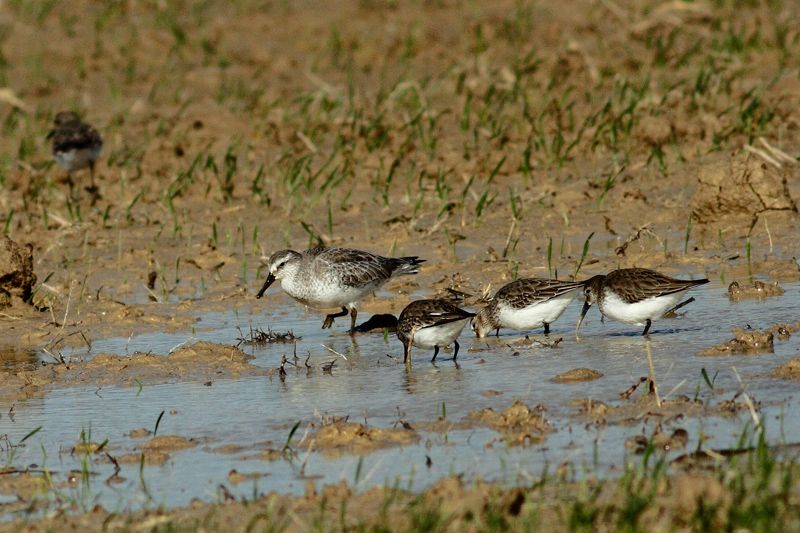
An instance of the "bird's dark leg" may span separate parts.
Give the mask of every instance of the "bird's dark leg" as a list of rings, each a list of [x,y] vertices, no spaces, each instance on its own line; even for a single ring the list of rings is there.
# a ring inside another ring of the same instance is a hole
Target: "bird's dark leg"
[[[95,165],[94,161],[89,163],[90,179],[90,186],[85,188],[92,196],[92,205],[94,205],[100,197],[99,190],[95,183],[94,170]]]
[[[101,197],[99,193],[99,190],[95,183],[94,172],[94,162],[91,162],[89,166],[90,174],[90,186],[86,187],[86,191],[92,195],[91,200],[91,204],[93,207]]]
[[[454,352],[453,361],[456,361],[458,353],[460,347],[458,342],[454,340]]]
[[[644,330],[642,334],[642,336],[648,336],[648,333],[652,323],[651,319],[647,319],[646,325]]]
[[[348,313],[347,307],[343,307],[339,313],[328,314],[325,319],[323,323],[322,329],[328,329],[332,327],[335,318],[346,316]]]
[[[434,354],[432,359],[431,360],[432,363],[435,362],[437,356],[439,352],[439,347],[437,344],[434,349]]]
[[[544,334],[547,335],[550,333],[549,323],[545,322],[544,323]]]
[[[75,199],[74,190],[74,182],[72,178],[71,172],[68,171],[66,180],[69,187],[69,195],[71,199]]]
[[[494,336],[499,337],[499,333],[500,329],[499,327],[497,328],[496,329],[496,335]]]
[[[90,162],[89,166],[90,174],[90,185],[91,189],[89,189],[96,192],[97,188],[95,184],[94,171],[94,162]]]
[[[356,332],[356,325],[357,309],[353,307],[350,311],[351,323],[350,334],[351,336],[355,334]]]

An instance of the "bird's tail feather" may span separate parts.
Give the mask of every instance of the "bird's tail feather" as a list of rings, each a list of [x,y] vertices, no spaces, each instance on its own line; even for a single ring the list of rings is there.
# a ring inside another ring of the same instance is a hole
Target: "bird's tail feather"
[[[393,275],[406,275],[417,274],[419,271],[419,266],[426,260],[420,259],[416,256],[407,256],[409,257],[394,258]]]

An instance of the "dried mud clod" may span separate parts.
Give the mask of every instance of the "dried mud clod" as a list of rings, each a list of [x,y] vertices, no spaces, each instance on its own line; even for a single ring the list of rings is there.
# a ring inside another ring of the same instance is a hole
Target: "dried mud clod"
[[[359,423],[353,423],[342,420],[337,420],[331,423],[323,425],[308,441],[307,447],[312,450],[326,452],[334,454],[343,453],[363,454],[389,447],[410,445],[419,441],[419,434],[412,429],[407,429],[403,426],[396,428],[371,428]]]
[[[592,381],[594,381],[604,376],[601,372],[587,368],[577,368],[559,374],[550,379],[551,382],[556,383],[574,383]]]
[[[730,355],[752,355],[770,353],[774,353],[774,336],[772,332],[768,330],[764,331],[749,329],[743,329],[738,327],[733,330],[735,336],[734,338],[716,346],[701,351],[698,355],[705,356]]]
[[[554,431],[552,427],[540,413],[546,411],[542,405],[532,408],[518,401],[499,414],[490,408],[471,412],[469,418],[479,423],[486,425],[499,432],[503,441],[510,445],[519,445],[523,446],[535,444],[543,441],[548,433]]]
[[[637,454],[641,454],[645,452],[649,446],[664,451],[672,451],[685,448],[689,439],[689,434],[684,428],[677,428],[670,435],[664,432],[658,427],[650,438],[643,435],[636,435],[625,440],[625,447],[631,449]]]
[[[116,459],[119,464],[137,464],[142,461],[147,465],[157,465],[164,464],[170,457],[170,452],[175,452],[195,447],[199,444],[195,439],[174,435],[165,435],[154,437],[138,447],[136,451],[118,456]]]
[[[157,451],[174,451],[191,448],[197,446],[197,442],[193,439],[175,435],[155,436],[142,446],[142,450]]]
[[[673,130],[671,122],[667,118],[660,116],[647,116],[642,118],[636,126],[634,133],[635,135],[651,146],[660,146],[665,144],[670,141],[673,136]]]
[[[782,379],[800,380],[800,357],[795,357],[790,360],[779,367],[774,369],[770,372],[770,376]]]
[[[720,216],[731,215],[757,215],[766,211],[775,210],[797,211],[797,207],[788,190],[787,178],[792,177],[797,173],[797,167],[790,165],[779,168],[767,163],[761,158],[749,153],[740,153],[708,163],[700,168],[698,174],[698,186],[692,202],[692,211],[694,219],[700,223],[716,222]]]
[[[790,338],[793,333],[800,331],[800,322],[794,324],[782,323],[775,324],[766,329],[765,331],[773,334],[777,339],[782,340],[786,340]]]
[[[33,287],[36,282],[37,278],[33,270],[33,262],[32,245],[21,246],[4,235],[0,244],[0,308],[9,307],[15,299],[25,302],[29,302]]]
[[[730,300],[734,301],[751,298],[761,299],[774,296],[779,296],[785,293],[783,288],[779,286],[777,282],[769,284],[757,280],[748,285],[741,284],[737,281],[731,282],[728,288],[728,296]]]
[[[269,474],[257,472],[243,473],[238,472],[236,469],[232,469],[228,474],[227,478],[229,483],[236,485],[246,481],[251,481],[259,479]]]
[[[601,401],[588,398],[582,398],[570,401],[570,405],[576,407],[579,415],[580,415],[595,419],[603,419],[606,414],[609,410],[609,406],[605,403]]]
[[[569,402],[572,406],[576,407],[578,416],[599,425],[612,424],[630,425],[640,423],[644,417],[655,416],[660,422],[684,416],[697,416],[706,412],[706,407],[701,400],[694,400],[684,395],[679,395],[667,400],[662,400],[659,407],[654,394],[648,393],[638,395],[633,399],[612,406],[599,401],[590,399],[579,399]]]

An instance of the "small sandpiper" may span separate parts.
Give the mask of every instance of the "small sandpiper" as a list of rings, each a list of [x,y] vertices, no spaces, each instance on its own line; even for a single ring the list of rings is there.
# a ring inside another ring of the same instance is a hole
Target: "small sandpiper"
[[[585,282],[584,292],[585,300],[576,328],[578,330],[591,304],[597,303],[603,315],[625,323],[645,326],[642,336],[648,335],[653,320],[659,319],[668,311],[676,306],[688,290],[696,286],[708,283],[709,279],[683,280],[671,278],[652,270],[641,268],[617,269],[606,275],[596,275]]]
[[[410,352],[413,345],[425,348],[435,348],[432,363],[436,360],[440,347],[445,347],[452,343],[454,344],[454,353],[453,360],[456,360],[459,349],[457,338],[467,323],[475,314],[461,309],[445,300],[440,299],[414,300],[401,312],[398,321],[396,333],[398,338],[404,345],[404,364],[411,366]]]
[[[326,315],[322,329],[330,328],[336,318],[350,314],[351,322],[350,335],[354,334],[357,314],[356,304],[364,296],[375,291],[394,276],[418,274],[419,265],[424,261],[415,256],[395,258],[389,258],[356,249],[315,247],[301,252],[287,249],[276,252],[268,259],[269,275],[255,298],[260,298],[275,280],[281,280],[281,287],[290,296],[302,304],[317,308],[341,307],[341,312]]]
[[[499,337],[499,328],[508,328],[520,331],[544,327],[544,334],[550,334],[549,325],[559,318],[569,304],[584,286],[584,282],[576,282],[534,278],[525,278],[516,280],[500,288],[484,307],[480,309],[472,322],[472,328],[478,338],[483,338],[494,329]]]
[[[88,167],[90,171],[91,185],[87,190],[97,192],[94,180],[94,166],[102,150],[103,142],[101,137],[95,128],[84,122],[74,113],[70,111],[62,111],[55,116],[53,129],[48,133],[47,138],[52,140],[52,149],[54,160],[67,171],[70,187],[72,183],[71,172]]]

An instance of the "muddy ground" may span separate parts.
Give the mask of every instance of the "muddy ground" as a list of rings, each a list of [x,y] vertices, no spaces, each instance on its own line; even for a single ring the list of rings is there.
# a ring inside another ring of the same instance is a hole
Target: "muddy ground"
[[[109,354],[85,363],[59,360],[65,348],[150,331],[188,331],[203,327],[202,315],[244,304],[258,313],[288,299],[276,293],[259,301],[253,297],[264,278],[261,257],[284,247],[300,249],[319,242],[428,259],[419,275],[391,282],[390,297],[364,301],[363,314],[399,312],[412,296],[433,295],[449,288],[468,293],[467,304],[518,276],[582,277],[619,267],[644,266],[670,274],[738,281],[744,288],[754,276],[768,284],[799,281],[797,200],[800,196],[800,34],[795,2],[677,2],[597,1],[397,2],[390,1],[314,2],[43,2],[11,0],[0,3],[0,223],[22,254],[30,249],[33,266],[0,288],[0,348],[6,352],[0,398],[8,403],[58,387],[84,386],[88,382],[133,385],[122,354]],[[86,189],[88,173],[76,172],[72,188],[51,160],[47,135],[56,112],[72,108],[98,128],[105,141],[97,172],[99,198]],[[263,372],[237,353],[199,365],[180,365],[180,351],[168,360],[143,353],[130,359],[141,382],[156,383]],[[160,514],[124,518],[149,528],[162,524]],[[534,413],[529,413],[527,440],[544,438]],[[202,508],[174,511],[179,524],[190,524]],[[304,503],[274,495],[276,514]],[[100,513],[74,519],[92,527],[111,518]],[[25,259],[3,258],[0,267],[24,265]],[[346,430],[362,436],[364,428],[346,426]],[[684,481],[671,479],[667,492]],[[42,369],[40,356],[53,362]]]

